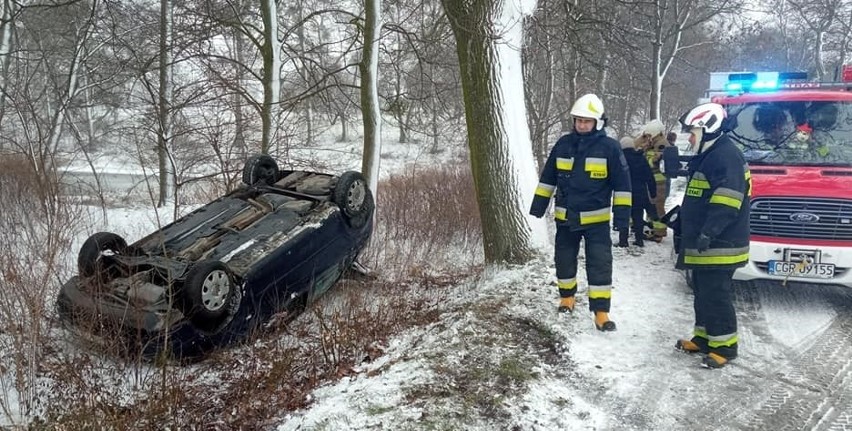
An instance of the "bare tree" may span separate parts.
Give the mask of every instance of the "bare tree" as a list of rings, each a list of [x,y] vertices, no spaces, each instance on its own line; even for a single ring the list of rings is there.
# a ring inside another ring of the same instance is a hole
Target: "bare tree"
[[[12,0],[3,0],[0,4],[0,35],[0,124],[2,124],[5,112],[7,78],[11,58],[12,38],[15,22],[15,17],[18,7],[18,3]],[[4,147],[4,142],[0,141],[0,149]]]
[[[823,81],[827,75],[826,71],[824,55],[826,37],[829,31],[835,24],[836,19],[842,5],[848,4],[848,0],[786,0],[791,7],[799,16],[813,35],[813,44],[812,48],[813,56],[813,64],[816,70],[818,80]]]
[[[379,170],[379,161],[381,150],[381,114],[378,95],[378,58],[382,24],[381,11],[381,0],[365,0],[365,21],[363,31],[363,53],[359,67],[361,79],[361,103],[364,139],[364,147],[362,165],[362,170],[373,193],[377,193]]]
[[[159,82],[159,102],[157,106],[158,121],[157,148],[159,171],[159,189],[158,208],[166,205],[168,197],[172,195],[172,189],[175,182],[174,177],[174,165],[171,159],[170,150],[172,135],[172,93],[173,55],[172,51],[173,29],[173,9],[171,0],[160,0],[160,7]]]
[[[650,119],[656,119],[660,117],[663,84],[674,60],[684,51],[694,46],[682,44],[684,32],[700,26],[735,10],[739,7],[738,0],[707,1],[703,0],[653,0],[650,4],[637,2],[634,11],[636,15],[646,17],[648,21],[635,19],[635,22],[647,22],[647,27],[637,27],[632,30],[635,35],[641,38],[646,46],[650,49],[649,58],[651,64],[649,114]]]
[[[278,38],[278,21],[277,4],[275,0],[261,0],[261,15],[263,23],[263,39],[260,50],[263,58],[263,71],[262,80],[264,91],[264,98],[261,113],[262,126],[261,153],[268,153],[273,139],[273,125],[276,121],[278,108],[280,100],[280,42]]]

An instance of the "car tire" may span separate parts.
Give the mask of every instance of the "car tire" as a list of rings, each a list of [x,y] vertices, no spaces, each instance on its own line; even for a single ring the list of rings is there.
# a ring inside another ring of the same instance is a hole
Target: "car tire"
[[[347,171],[340,176],[334,189],[332,196],[333,202],[338,205],[344,215],[344,218],[351,227],[356,228],[360,228],[366,225],[374,209],[375,205],[372,194],[367,185],[366,180],[361,173],[354,171]]]
[[[109,232],[99,232],[90,236],[83,244],[78,254],[78,272],[80,277],[90,277],[98,275],[104,278],[111,278],[115,276],[117,272],[116,264],[111,256],[116,255],[124,255],[128,253],[128,246],[126,240],[117,234]]]
[[[216,260],[203,260],[192,265],[188,271],[184,283],[179,303],[183,312],[194,326],[205,331],[212,331],[222,325],[231,312],[233,300],[236,294],[236,288],[231,271],[223,262]]]
[[[271,156],[264,154],[259,154],[249,158],[244,166],[242,174],[242,180],[244,184],[251,186],[261,182],[267,185],[273,184],[277,181],[279,173],[279,169],[276,162]]]

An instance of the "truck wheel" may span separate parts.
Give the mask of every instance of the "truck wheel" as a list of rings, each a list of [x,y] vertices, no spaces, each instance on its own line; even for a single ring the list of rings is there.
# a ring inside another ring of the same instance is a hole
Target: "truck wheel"
[[[249,158],[244,166],[242,174],[242,180],[244,184],[251,186],[261,182],[267,185],[273,184],[278,180],[279,170],[277,164],[273,158],[265,154],[259,154]]]
[[[90,236],[83,244],[78,254],[78,270],[80,277],[91,277],[96,275],[101,276],[104,282],[118,275],[118,264],[113,257],[117,255],[124,255],[128,253],[128,246],[125,240],[120,236],[114,233],[108,232],[99,232]]]
[[[334,189],[332,196],[333,202],[339,206],[344,215],[344,218],[351,227],[356,228],[360,228],[366,225],[375,207],[375,205],[372,194],[367,186],[366,181],[361,173],[353,171],[347,171],[340,176]]]
[[[207,331],[213,331],[225,321],[229,314],[233,300],[236,294],[236,287],[230,270],[223,262],[216,260],[203,260],[193,265],[188,272],[181,293],[181,310],[197,328]]]

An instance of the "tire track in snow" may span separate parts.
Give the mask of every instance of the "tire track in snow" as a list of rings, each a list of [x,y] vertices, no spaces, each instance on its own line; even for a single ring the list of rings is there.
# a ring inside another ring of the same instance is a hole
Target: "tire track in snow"
[[[767,375],[773,382],[773,386],[769,392],[769,396],[758,409],[749,414],[744,429],[753,430],[773,429],[782,430],[850,430],[852,421],[852,346],[849,335],[852,330],[852,316],[848,310],[839,310],[838,316],[811,346],[792,359],[790,363],[774,375]]]

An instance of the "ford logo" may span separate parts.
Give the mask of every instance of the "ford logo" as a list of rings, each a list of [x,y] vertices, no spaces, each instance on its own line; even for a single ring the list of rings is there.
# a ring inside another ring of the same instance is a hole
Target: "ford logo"
[[[803,223],[814,223],[819,221],[820,217],[816,214],[805,212],[798,212],[790,215],[789,218],[791,221]]]

